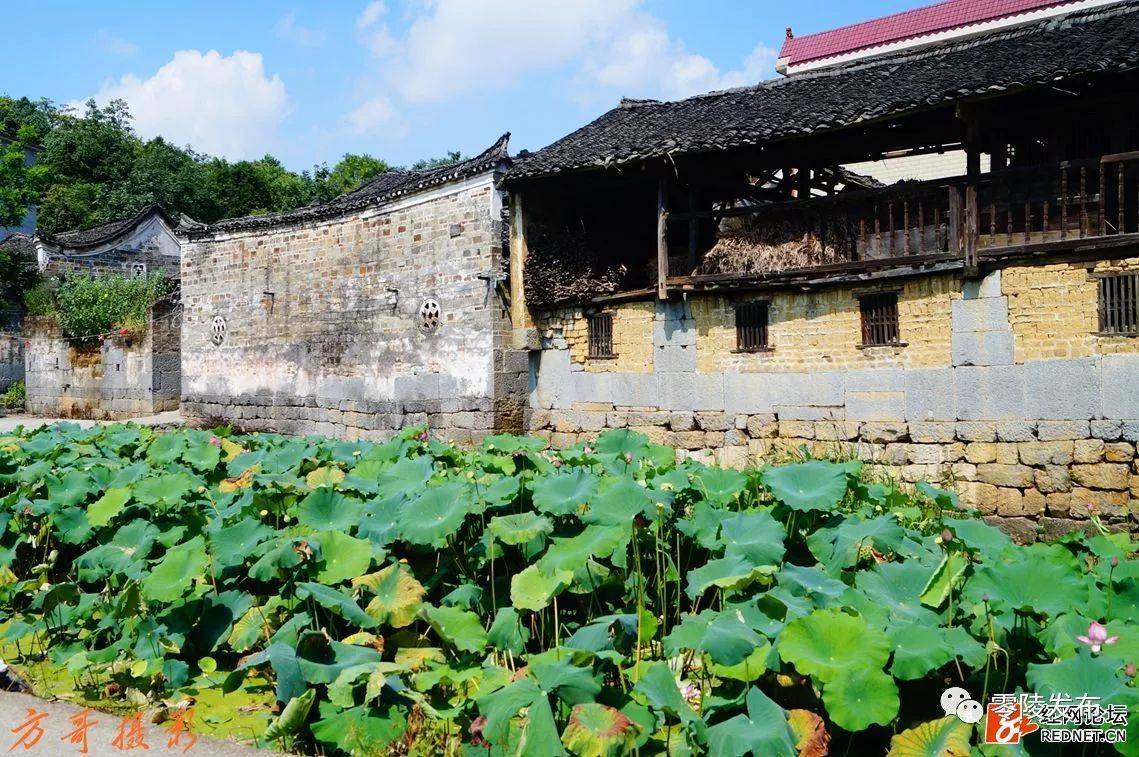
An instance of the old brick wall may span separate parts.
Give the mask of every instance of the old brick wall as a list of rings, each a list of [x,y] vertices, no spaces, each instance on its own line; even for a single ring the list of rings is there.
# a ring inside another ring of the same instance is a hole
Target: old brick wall
[[[1060,534],[1098,514],[1107,522],[1123,525],[1139,507],[1139,359],[1137,338],[1097,337],[1095,272],[1136,265],[1134,259],[1098,263],[1007,268],[976,282],[945,274],[912,279],[899,288],[899,328],[904,347],[856,348],[861,339],[855,289],[838,288],[818,293],[789,293],[770,296],[770,353],[736,354],[732,299],[692,294],[687,300],[652,304],[652,321],[642,318],[646,303],[635,304],[635,317],[622,317],[631,304],[611,305],[615,321],[637,329],[624,338],[652,345],[650,367],[594,368],[584,353],[581,312],[561,311],[536,318],[541,340],[527,426],[560,447],[610,428],[632,428],[707,461],[738,467],[796,456],[804,446],[813,454],[858,455],[878,473],[911,482],[930,480],[955,488],[966,502],[1022,538]]]
[[[27,318],[24,325],[25,351],[26,411],[42,416],[117,420],[148,415],[178,408],[179,399],[180,361],[178,357],[178,320],[175,312],[153,320],[146,335],[139,337],[110,337],[101,342],[75,343],[64,338],[53,320],[41,318]]]
[[[355,437],[383,437],[404,426],[426,423],[439,435],[460,440],[479,438],[497,428],[520,429],[529,372],[528,354],[507,349],[511,327],[495,282],[503,270],[501,198],[489,173],[344,217],[225,234],[190,242],[183,252],[183,413],[192,417],[230,421],[246,428]],[[420,328],[418,312],[428,298],[441,306],[441,324],[433,333]],[[215,344],[211,325],[219,316],[225,323],[224,340]]]

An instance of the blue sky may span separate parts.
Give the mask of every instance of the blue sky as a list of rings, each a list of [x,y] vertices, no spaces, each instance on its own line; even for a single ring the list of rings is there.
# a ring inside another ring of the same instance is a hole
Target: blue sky
[[[344,152],[367,152],[399,164],[457,149],[469,155],[490,144],[502,131],[512,131],[511,151],[539,148],[611,108],[621,96],[671,98],[772,77],[774,58],[788,24],[800,35],[920,5],[916,0],[800,0],[791,3],[762,0],[336,0],[321,2],[172,1],[92,0],[8,4],[4,15],[12,32],[4,40],[9,64],[0,77],[0,94],[49,98],[60,103],[121,97],[130,103],[141,136],[161,134],[174,142],[231,158],[254,158],[269,151],[295,170],[338,159]]]

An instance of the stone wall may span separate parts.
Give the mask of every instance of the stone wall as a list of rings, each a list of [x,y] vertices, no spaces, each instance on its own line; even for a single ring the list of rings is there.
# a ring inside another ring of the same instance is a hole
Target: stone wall
[[[955,488],[965,501],[1024,538],[1057,533],[1086,522],[1093,511],[1120,525],[1139,507],[1139,471],[1135,445],[1139,438],[1139,339],[1097,336],[1095,272],[1137,265],[1132,259],[1087,264],[1011,267],[973,283],[950,273],[912,278],[898,285],[901,347],[861,348],[856,288],[839,287],[820,292],[769,295],[771,352],[737,354],[732,297],[691,295],[684,302],[613,304],[615,341],[621,323],[625,342],[651,346],[650,357],[613,371],[614,361],[592,361],[585,354],[583,311],[561,310],[535,319],[542,344],[533,377],[527,428],[561,447],[609,428],[632,428],[699,458],[731,466],[752,465],[802,454],[859,455],[878,473],[908,481],[933,480]]]
[[[0,335],[0,392],[4,391],[13,384],[24,380],[25,373],[24,358],[24,339],[21,325],[17,323],[10,323]]]
[[[149,415],[178,408],[180,391],[179,325],[175,313],[159,313],[154,315],[146,335],[141,337],[110,337],[100,343],[78,344],[65,339],[51,319],[28,317],[24,323],[26,402],[26,411],[41,416],[116,420]]]
[[[246,429],[356,437],[383,437],[404,426],[427,423],[441,436],[467,442],[501,429],[521,428],[529,370],[528,353],[509,349],[510,325],[497,285],[503,271],[501,196],[490,173],[326,221],[285,224],[198,239],[184,246],[182,275],[183,327],[183,413],[193,418],[229,422]],[[419,320],[421,306],[431,299],[441,308],[439,328],[425,331]],[[213,325],[219,319],[225,323],[224,337],[215,343]]]

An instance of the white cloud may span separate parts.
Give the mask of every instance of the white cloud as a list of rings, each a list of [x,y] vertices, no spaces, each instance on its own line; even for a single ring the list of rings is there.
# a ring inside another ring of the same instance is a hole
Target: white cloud
[[[378,0],[368,5],[356,20],[361,42],[371,50],[378,66],[371,90],[385,93],[383,110],[390,118],[390,109],[441,101],[460,95],[508,88],[535,74],[571,74],[578,98],[611,100],[617,96],[679,98],[706,91],[755,83],[774,74],[775,52],[759,44],[739,67],[724,71],[708,58],[688,50],[683,42],[671,35],[663,22],[643,9],[643,0],[562,0],[554,3],[529,0],[407,0],[405,11],[410,20],[405,32],[394,37],[384,22],[388,8]],[[372,102],[359,106],[362,112],[378,107]]]
[[[397,112],[390,99],[383,96],[377,96],[366,101],[350,112],[346,118],[347,124],[354,133],[361,134],[392,123],[397,119]]]
[[[285,115],[287,104],[286,87],[278,76],[267,76],[260,53],[239,50],[226,57],[215,51],[184,50],[175,53],[172,59],[145,80],[132,74],[104,85],[93,97],[101,104],[113,99],[123,99],[129,104],[137,132],[144,138],[160,135],[176,144],[190,144],[197,150],[234,159],[256,157],[263,154]]]
[[[357,29],[361,30],[369,28],[377,22],[386,12],[386,6],[383,0],[372,0],[365,8],[357,19]]]
[[[297,23],[295,12],[289,12],[278,20],[275,29],[277,36],[302,47],[318,47],[324,43],[326,35],[324,31],[303,26]]]

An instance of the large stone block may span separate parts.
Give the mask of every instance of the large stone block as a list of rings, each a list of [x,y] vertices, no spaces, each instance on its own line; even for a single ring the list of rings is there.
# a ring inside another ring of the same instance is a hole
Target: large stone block
[[[846,394],[846,416],[851,419],[863,421],[905,421],[905,393],[898,391],[852,391],[848,390]]]
[[[1113,355],[1100,358],[1099,373],[1101,379],[1099,411],[1097,417],[1108,419],[1130,419],[1139,418],[1139,356],[1125,355]]]
[[[1101,464],[1072,465],[1071,470],[1072,480],[1080,486],[1090,489],[1094,489],[1118,491],[1130,491],[1130,469],[1128,465],[1121,464],[1099,463]]]
[[[688,347],[695,348],[697,336],[696,332],[695,321],[689,318],[669,318],[653,321],[653,343],[655,347]]]
[[[536,406],[546,408],[568,408],[574,400],[573,387],[570,365],[570,355],[568,350],[546,350],[541,352],[536,385],[533,395],[532,401]]]
[[[723,410],[725,406],[725,377],[721,374],[666,373],[658,375],[662,408],[673,410]]]
[[[1027,466],[1018,464],[1016,465],[993,463],[978,465],[978,477],[979,481],[1002,487],[1027,488],[1033,485],[1033,469]]]
[[[951,360],[953,366],[983,366],[1012,365],[1014,361],[1014,337],[1011,331],[956,331],[952,333]]]
[[[979,280],[971,279],[964,281],[962,287],[962,295],[965,300],[1002,297],[1002,273],[999,269],[989,273]]]
[[[1010,327],[1009,323],[1007,297],[987,297],[986,298],[953,300],[951,307],[951,322],[953,333],[966,332],[1008,331]]]
[[[696,346],[673,346],[669,345],[657,348],[654,355],[654,370],[659,373],[672,372],[696,372]]]
[[[992,367],[961,367],[956,369],[956,397],[958,418],[963,421],[982,420],[996,421],[1001,420],[1018,420],[1029,417],[1025,412],[1025,392],[1022,366],[996,366]]]
[[[1025,417],[1044,420],[1083,420],[1095,417],[1099,414],[1100,400],[1099,372],[1094,361],[1089,359],[1031,361],[1023,365],[1025,390]]]

